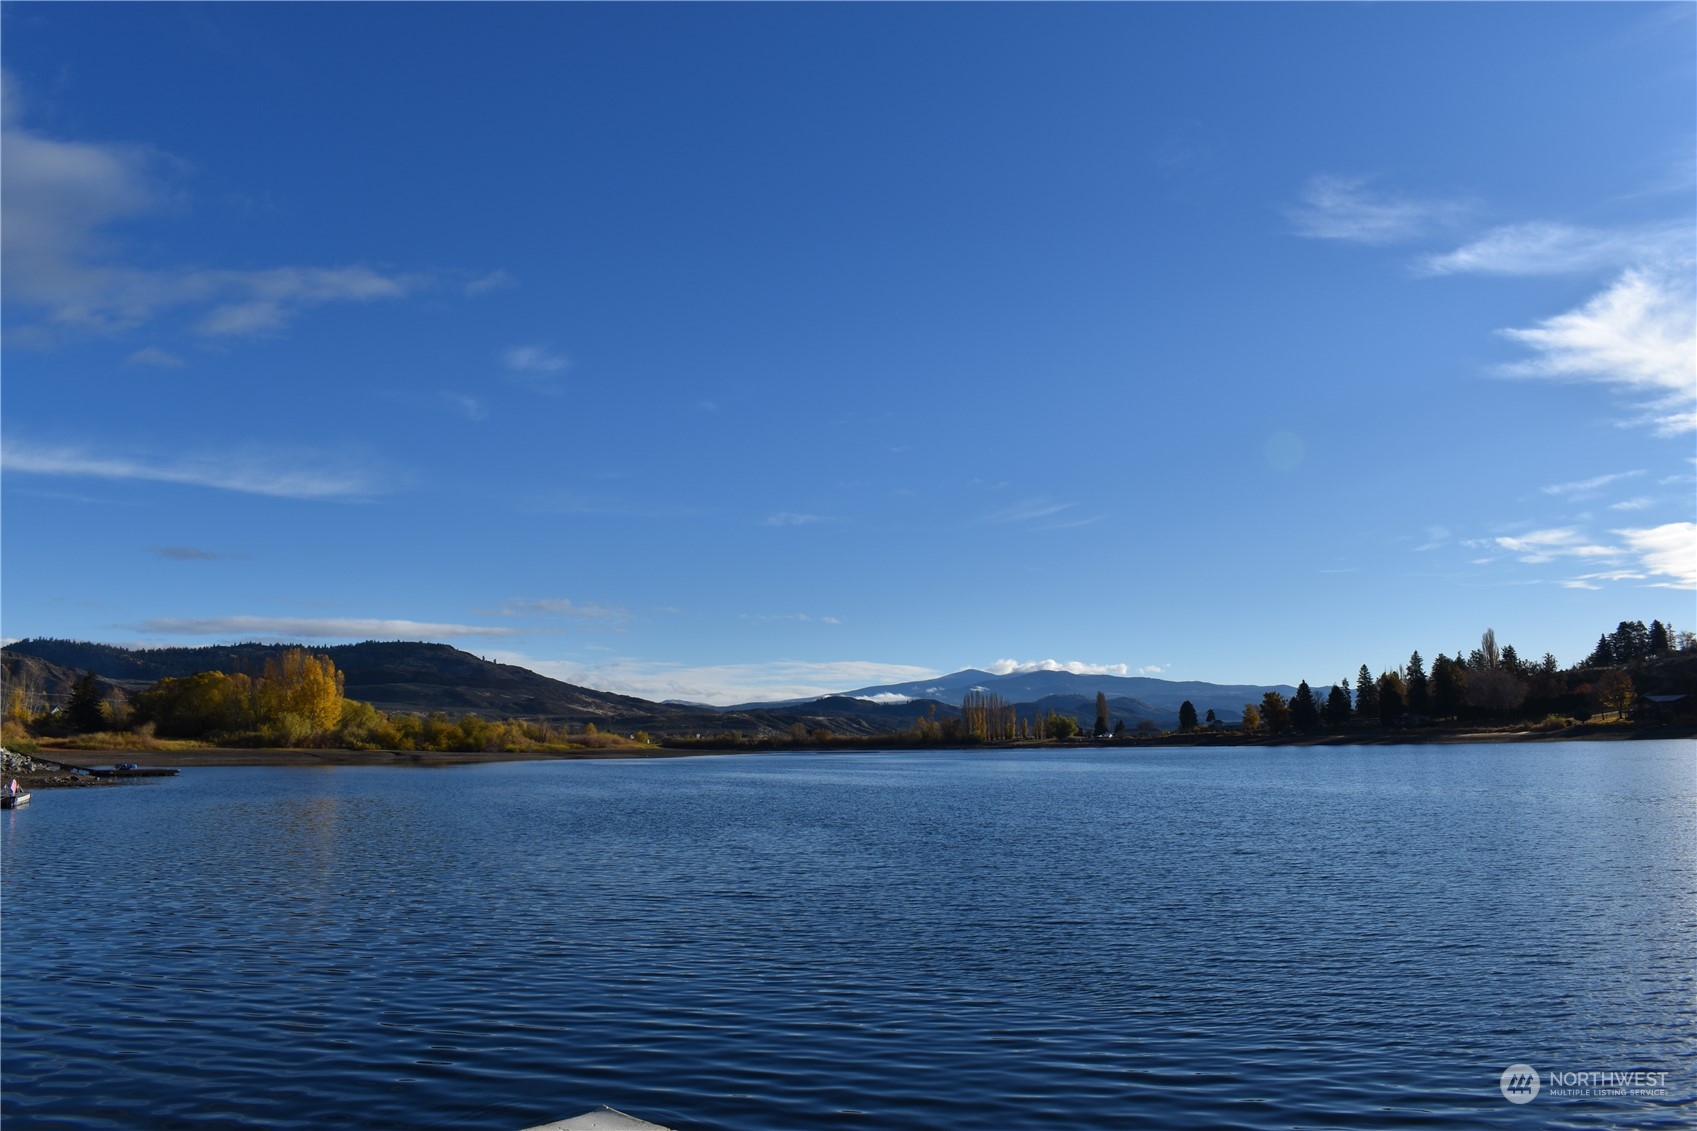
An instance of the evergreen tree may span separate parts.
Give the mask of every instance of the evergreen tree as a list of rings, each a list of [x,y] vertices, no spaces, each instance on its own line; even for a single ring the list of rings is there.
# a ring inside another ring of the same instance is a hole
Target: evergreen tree
[[[1649,633],[1642,621],[1627,622],[1622,620],[1613,635],[1611,642],[1616,664],[1624,665],[1641,660],[1647,655],[1649,644]]]
[[[1615,662],[1613,647],[1608,635],[1601,634],[1598,643],[1586,661],[1584,666],[1593,667],[1611,667]]]
[[[97,678],[93,670],[89,670],[73,684],[65,710],[65,715],[71,727],[80,732],[100,731],[105,726],[105,718]]]
[[[1434,662],[1432,671],[1430,697],[1432,714],[1444,718],[1456,717],[1465,701],[1466,671],[1464,667],[1440,653]]]
[[[1215,726],[1218,722],[1216,714],[1213,709],[1209,709],[1206,713],[1205,722],[1209,727]]]
[[[1290,716],[1292,728],[1300,733],[1307,733],[1317,729],[1320,720],[1319,709],[1309,686],[1305,680],[1300,682],[1296,693],[1290,702]]]
[[[1429,714],[1430,708],[1429,685],[1422,658],[1418,651],[1414,651],[1411,655],[1406,671],[1405,680],[1407,709],[1412,713],[1422,715]]]
[[[1366,664],[1362,664],[1357,676],[1354,710],[1357,718],[1367,720],[1379,716],[1379,698],[1377,685]]]
[[[1652,621],[1648,635],[1648,651],[1651,656],[1660,656],[1668,654],[1671,650],[1670,635],[1667,627],[1658,619]]]
[[[1383,725],[1390,725],[1403,714],[1406,705],[1405,686],[1400,676],[1394,672],[1386,672],[1381,674],[1377,683],[1378,707],[1379,718]]]
[[[1349,693],[1344,682],[1331,686],[1324,712],[1327,724],[1336,727],[1348,724],[1351,713],[1351,702]]]
[[[1106,694],[1100,691],[1096,695],[1096,717],[1093,735],[1100,737],[1106,734],[1109,728],[1109,715]]]
[[[1181,731],[1188,732],[1196,729],[1198,719],[1195,707],[1189,700],[1184,700],[1179,709],[1179,726]]]
[[[1272,734],[1281,734],[1291,729],[1292,723],[1292,713],[1289,705],[1280,692],[1269,691],[1264,694],[1259,713],[1261,720]]]

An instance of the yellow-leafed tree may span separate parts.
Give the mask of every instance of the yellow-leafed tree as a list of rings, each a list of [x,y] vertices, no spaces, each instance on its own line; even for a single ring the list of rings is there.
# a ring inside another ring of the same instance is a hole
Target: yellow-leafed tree
[[[273,723],[287,718],[301,722],[315,732],[328,732],[338,725],[342,715],[344,678],[327,655],[311,656],[302,648],[290,648],[280,657],[266,662],[264,672],[255,690],[257,712],[262,723]]]

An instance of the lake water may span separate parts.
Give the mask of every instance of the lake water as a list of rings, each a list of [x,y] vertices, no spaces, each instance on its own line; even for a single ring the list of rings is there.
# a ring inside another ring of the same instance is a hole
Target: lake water
[[[204,769],[123,787],[41,793],[27,810],[3,813],[3,1097],[7,1128],[371,1127],[514,1130],[608,1104],[682,1130],[1111,1128],[1690,1127],[1697,1111],[1697,744],[1683,741],[1522,746],[762,755],[419,768]],[[1662,1072],[1661,1095],[1583,1095],[1609,1079],[1553,1073]],[[1506,1102],[1500,1079],[1517,1062],[1538,1069],[1542,1093],[1525,1106]]]

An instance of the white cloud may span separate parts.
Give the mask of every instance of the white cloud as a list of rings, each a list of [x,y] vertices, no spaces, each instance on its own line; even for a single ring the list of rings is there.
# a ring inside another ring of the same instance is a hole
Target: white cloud
[[[1619,501],[1610,505],[1611,510],[1633,511],[1647,509],[1653,505],[1654,501],[1647,497],[1637,497]]]
[[[1378,245],[1408,241],[1457,222],[1470,208],[1462,201],[1416,198],[1369,191],[1369,178],[1317,175],[1310,178],[1302,192],[1302,205],[1287,211],[1298,235]]]
[[[505,603],[492,615],[508,617],[534,615],[596,621],[627,621],[630,615],[624,607],[589,603],[579,603],[563,598],[516,599]]]
[[[140,365],[156,367],[177,367],[183,364],[182,359],[156,346],[148,346],[134,352],[125,359],[125,365]]]
[[[402,297],[423,284],[421,277],[383,273],[364,266],[274,268],[242,271],[199,268],[136,268],[122,262],[120,245],[106,231],[123,220],[159,211],[169,202],[157,172],[170,161],[143,146],[62,141],[25,130],[9,112],[0,131],[0,162],[6,173],[0,185],[0,244],[6,263],[6,301],[45,312],[50,325],[100,333],[133,329],[172,309],[184,309],[195,319],[194,331],[206,336],[227,337],[277,332],[304,309],[320,304]]]
[[[1424,256],[1415,265],[1416,274],[1431,276],[1467,273],[1518,276],[1560,274],[1615,269],[1633,265],[1688,254],[1692,236],[1687,224],[1674,224],[1616,229],[1593,229],[1558,223],[1532,222],[1494,228],[1478,239],[1451,252]]]
[[[742,614],[742,619],[758,621],[785,621],[839,625],[845,622],[840,617],[826,615],[812,615],[801,613],[789,613],[787,614]]]
[[[507,368],[515,373],[527,375],[546,375],[562,371],[570,366],[569,359],[542,346],[514,346],[504,351],[502,358]]]
[[[1643,529],[1621,529],[1613,532],[1627,541],[1633,552],[1639,555],[1642,567],[1648,574],[1673,579],[1658,586],[1682,589],[1697,589],[1697,523],[1679,522]]]
[[[1519,561],[1528,564],[1544,564],[1561,557],[1596,558],[1623,556],[1624,551],[1620,548],[1595,544],[1575,528],[1565,527],[1534,531],[1521,536],[1502,536],[1494,539],[1495,544],[1504,550],[1521,555]]]
[[[331,268],[283,267],[252,271],[202,271],[180,274],[175,280],[184,296],[198,292],[218,300],[194,328],[203,335],[219,337],[260,335],[277,332],[305,308],[335,302],[359,302],[403,297],[423,283],[421,276],[386,275],[362,265]]]
[[[1603,587],[1598,582],[1617,582],[1629,580],[1645,580],[1645,574],[1629,570],[1612,570],[1582,575],[1559,583],[1562,588],[1589,590],[1599,590]]]
[[[822,521],[821,516],[807,513],[783,512],[778,512],[767,517],[762,524],[769,526],[794,526],[811,524]]]
[[[1584,480],[1546,486],[1542,489],[1545,494],[1560,496],[1592,496],[1602,488],[1621,481],[1642,476],[1646,473],[1641,468],[1630,471],[1600,475]]]
[[[100,333],[135,328],[174,308],[189,311],[201,336],[235,336],[273,334],[307,308],[331,302],[361,302],[402,297],[423,284],[421,277],[380,272],[369,267],[278,267],[261,270],[213,270],[209,268],[136,268],[122,263],[120,244],[106,232],[121,221],[164,209],[170,195],[161,185],[160,170],[172,161],[137,144],[85,143],[48,138],[19,126],[12,111],[0,127],[0,163],[6,171],[0,186],[0,249],[5,257],[7,301],[43,311],[55,327]],[[169,356],[148,346],[131,360],[149,366]],[[8,98],[15,90],[7,75]]]
[[[1063,663],[1050,659],[1035,661],[1019,661],[1012,659],[998,659],[983,669],[995,675],[1022,674],[1044,671],[1066,672],[1083,675],[1102,675],[1125,676],[1130,674],[1127,664],[1093,664],[1076,661]]]
[[[231,638],[330,639],[363,640],[368,639],[437,640],[447,637],[485,637],[514,635],[521,630],[511,628],[387,619],[333,618],[287,618],[252,616],[147,620],[137,627],[143,633],[173,636],[214,636]]]
[[[597,689],[660,701],[674,699],[725,706],[737,703],[823,697],[862,687],[934,678],[941,673],[928,668],[860,661],[815,662],[783,661],[764,663],[688,666],[623,658],[587,666],[567,661],[540,661],[516,657],[511,661],[560,680]]]
[[[1634,423],[1648,423],[1662,436],[1697,430],[1697,303],[1690,274],[1636,269],[1625,272],[1614,284],[1579,308],[1548,319],[1533,329],[1505,329],[1499,333],[1531,348],[1538,356],[1502,367],[1500,371],[1511,376],[1604,384],[1637,398],[1640,415]]]
[[[146,481],[212,488],[266,496],[301,499],[353,499],[379,494],[382,488],[369,474],[352,468],[337,469],[316,453],[239,454],[205,453],[164,459],[116,454],[92,454],[83,448],[42,446],[8,440],[0,448],[0,466],[9,472],[70,477]]]
[[[884,692],[873,695],[860,697],[866,701],[881,705],[898,705],[913,701],[913,697],[892,692]]]

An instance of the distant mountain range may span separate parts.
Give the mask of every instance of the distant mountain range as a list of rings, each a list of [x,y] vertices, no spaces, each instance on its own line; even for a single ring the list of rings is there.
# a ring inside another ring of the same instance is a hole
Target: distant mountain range
[[[1224,721],[1236,721],[1245,703],[1259,703],[1265,691],[1295,694],[1289,685],[1229,685],[1043,671],[997,675],[972,668],[934,679],[866,687],[823,698],[742,704],[721,708],[695,703],[662,703],[580,687],[520,667],[489,661],[441,643],[369,642],[307,649],[328,656],[344,674],[346,694],[387,711],[526,718],[663,734],[785,731],[798,724],[845,735],[884,733],[909,728],[921,717],[957,717],[963,696],[975,689],[1000,696],[1026,718],[1052,711],[1074,715],[1086,726],[1093,722],[1097,692],[1107,695],[1111,719],[1133,726],[1146,719],[1166,729],[1176,726],[1180,704],[1188,699],[1202,717],[1211,709]],[[193,648],[128,649],[110,645],[35,638],[7,645],[1,654],[6,685],[30,688],[46,705],[61,706],[73,680],[92,669],[110,689],[131,694],[161,679],[210,670],[256,675],[288,645],[251,643]]]
[[[1220,685],[1195,681],[1170,681],[1153,678],[1078,674],[1062,671],[1043,670],[997,675],[974,668],[933,679],[866,687],[842,693],[847,697],[892,703],[907,700],[936,700],[957,707],[968,692],[979,689],[1022,707],[1054,710],[1077,715],[1081,701],[1089,713],[1081,720],[1087,724],[1093,722],[1097,692],[1107,695],[1111,715],[1133,724],[1146,718],[1164,727],[1175,727],[1182,702],[1190,701],[1201,718],[1211,709],[1224,721],[1239,720],[1244,704],[1259,704],[1265,692],[1276,691],[1288,698],[1297,690],[1289,685]],[[724,709],[728,711],[759,711],[788,707],[799,701],[771,703],[745,703]]]
[[[344,677],[344,693],[392,713],[444,713],[456,717],[474,713],[490,718],[525,718],[631,732],[638,730],[673,735],[738,731],[748,734],[788,730],[796,724],[846,735],[868,735],[906,729],[931,710],[928,702],[880,704],[854,698],[830,698],[753,711],[726,710],[700,704],[666,704],[577,686],[516,666],[489,661],[441,643],[370,642],[307,648],[311,653],[328,655]],[[52,639],[29,639],[0,649],[0,673],[7,688],[22,687],[38,708],[63,706],[76,679],[88,670],[98,675],[103,693],[133,694],[164,678],[181,678],[204,670],[260,676],[268,660],[278,657],[291,645],[250,643],[192,648],[129,649],[111,645]],[[953,713],[946,705],[937,705],[940,718]]]

